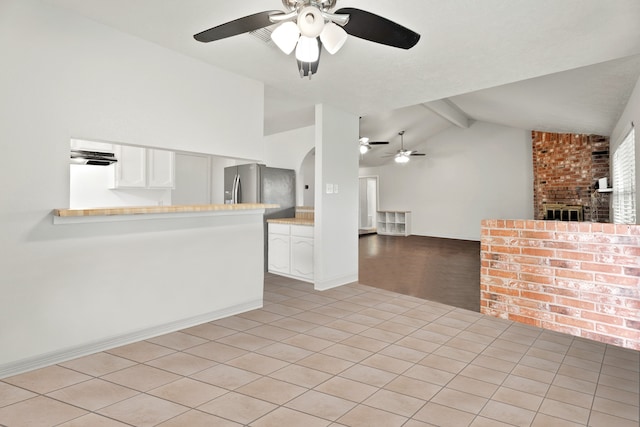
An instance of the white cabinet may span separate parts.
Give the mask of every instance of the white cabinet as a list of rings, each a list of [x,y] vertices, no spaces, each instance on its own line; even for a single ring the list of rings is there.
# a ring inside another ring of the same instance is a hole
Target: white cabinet
[[[313,227],[309,226],[291,225],[290,247],[291,257],[290,266],[292,275],[298,278],[306,279],[312,281],[314,277],[314,260],[313,256],[314,250]]]
[[[301,225],[295,225],[275,223],[268,223],[269,229],[268,240],[269,244],[268,251],[268,270],[269,272],[305,281],[312,282],[314,278],[314,262],[313,253],[314,251],[313,226]]]
[[[172,151],[152,149],[147,149],[147,188],[175,188],[175,155]]]
[[[115,154],[118,161],[114,165],[114,170],[113,179],[110,186],[112,188],[146,188],[146,149],[138,147],[120,145],[115,147]]]
[[[281,224],[269,224],[268,245],[268,271],[275,273],[283,273],[288,274],[290,271],[290,226]]]
[[[383,235],[406,236],[411,234],[411,211],[377,211],[377,233]]]
[[[114,164],[112,178],[109,186],[114,189],[127,188],[169,189],[175,187],[175,155],[172,151],[143,148],[131,146],[120,145],[115,147],[115,152],[118,162]]]
[[[113,144],[86,140],[70,139],[70,149],[73,150],[93,151],[100,152],[113,152],[114,148]]]

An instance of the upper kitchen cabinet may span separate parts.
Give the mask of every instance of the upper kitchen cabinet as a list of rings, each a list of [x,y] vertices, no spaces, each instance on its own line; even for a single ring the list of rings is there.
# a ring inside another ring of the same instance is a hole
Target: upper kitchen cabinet
[[[164,189],[175,188],[175,154],[171,151],[120,145],[115,146],[115,154],[118,161],[114,166],[113,173],[113,178],[110,183],[110,188],[114,189],[133,188]]]
[[[147,164],[147,188],[175,188],[175,153],[171,151],[152,149],[146,149]]]

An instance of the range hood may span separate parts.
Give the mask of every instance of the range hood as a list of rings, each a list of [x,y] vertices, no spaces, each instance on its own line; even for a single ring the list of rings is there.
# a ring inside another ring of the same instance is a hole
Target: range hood
[[[92,151],[84,150],[72,149],[70,153],[70,163],[72,164],[87,165],[106,166],[118,162],[113,152]]]

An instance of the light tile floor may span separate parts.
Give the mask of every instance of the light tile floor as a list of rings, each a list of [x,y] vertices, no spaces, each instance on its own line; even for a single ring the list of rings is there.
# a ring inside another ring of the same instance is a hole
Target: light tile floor
[[[210,426],[382,426],[386,427],[453,426],[550,426],[637,427],[639,423],[639,389],[640,353],[490,317],[481,314],[362,285],[354,284],[319,293],[308,284],[267,274],[264,308],[1,380],[0,385],[0,426],[35,426],[96,427],[139,426],[189,427]]]

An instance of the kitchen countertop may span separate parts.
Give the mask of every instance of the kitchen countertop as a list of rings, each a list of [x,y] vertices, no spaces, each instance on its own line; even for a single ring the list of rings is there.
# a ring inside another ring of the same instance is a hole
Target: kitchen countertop
[[[272,223],[292,225],[297,225],[314,226],[314,220],[305,218],[273,218],[271,219],[267,219],[267,223]]]
[[[195,205],[180,205],[158,206],[125,207],[107,208],[73,209],[53,209],[53,215],[57,217],[83,217],[106,216],[131,215],[154,214],[189,213],[224,211],[235,211],[274,208],[280,207],[275,204],[260,204],[244,203],[242,204],[217,204]]]

